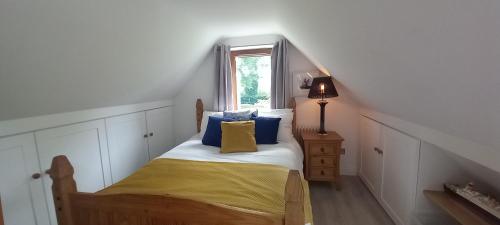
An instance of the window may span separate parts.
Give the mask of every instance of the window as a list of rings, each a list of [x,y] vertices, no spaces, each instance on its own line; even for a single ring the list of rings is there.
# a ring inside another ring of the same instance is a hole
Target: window
[[[271,48],[261,48],[255,49],[235,50],[231,51],[231,64],[233,80],[233,88],[232,93],[234,97],[234,104],[236,109],[259,108],[270,108],[271,104]]]

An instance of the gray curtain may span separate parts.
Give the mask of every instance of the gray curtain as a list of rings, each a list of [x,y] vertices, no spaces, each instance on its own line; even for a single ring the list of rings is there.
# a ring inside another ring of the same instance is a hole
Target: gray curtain
[[[233,110],[233,104],[232,87],[231,74],[230,51],[230,46],[225,45],[221,44],[217,44],[214,49],[216,58],[216,86],[216,92],[214,100],[214,110],[218,111]]]
[[[285,39],[283,39],[274,44],[272,51],[271,58],[271,108],[276,109],[286,108],[289,100],[291,91],[290,90],[291,86],[290,81],[289,70],[288,47],[289,42]]]

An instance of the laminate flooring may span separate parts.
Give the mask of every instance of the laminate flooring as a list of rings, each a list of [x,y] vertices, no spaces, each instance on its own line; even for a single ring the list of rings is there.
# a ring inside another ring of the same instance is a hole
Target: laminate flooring
[[[359,177],[353,176],[342,176],[342,190],[337,191],[332,183],[324,182],[309,182],[310,187],[311,199],[314,217],[314,225],[395,225],[390,218],[362,182]]]

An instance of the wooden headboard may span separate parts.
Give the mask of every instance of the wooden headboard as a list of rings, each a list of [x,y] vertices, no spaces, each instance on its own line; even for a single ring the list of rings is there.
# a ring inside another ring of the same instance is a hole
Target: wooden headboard
[[[289,102],[288,107],[289,108],[293,109],[294,115],[293,113],[292,130],[293,135],[298,142],[301,143],[300,138],[300,131],[297,127],[296,122],[297,121],[296,116],[297,118],[296,103],[295,98],[292,97]],[[196,104],[196,112],[197,130],[198,134],[201,130],[201,123],[202,121],[204,108],[203,103],[201,99],[197,99]]]

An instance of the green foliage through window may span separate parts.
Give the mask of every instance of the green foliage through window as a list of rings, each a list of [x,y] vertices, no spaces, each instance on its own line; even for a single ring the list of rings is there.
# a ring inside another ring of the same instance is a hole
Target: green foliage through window
[[[257,56],[239,57],[238,59],[237,68],[240,81],[240,88],[243,89],[239,91],[240,97],[240,102],[243,106],[243,104],[255,105],[257,103],[262,100],[269,100],[270,98],[268,91],[259,90],[259,80],[263,78],[262,69],[263,68],[259,68],[262,64],[266,64],[267,57]]]

